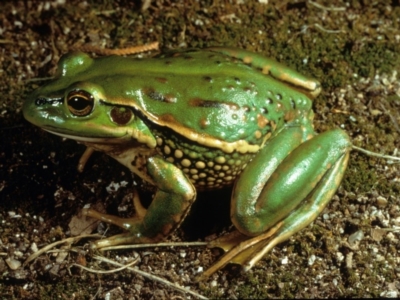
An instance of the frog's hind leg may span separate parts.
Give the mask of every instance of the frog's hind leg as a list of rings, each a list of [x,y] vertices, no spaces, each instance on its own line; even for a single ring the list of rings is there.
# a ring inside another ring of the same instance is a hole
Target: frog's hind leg
[[[344,175],[347,165],[349,157],[349,152],[347,152],[339,158],[334,166],[326,173],[313,191],[305,198],[297,209],[285,219],[274,234],[272,238],[262,245],[262,250],[257,253],[248,260],[244,266],[244,270],[247,271],[253,267],[255,263],[259,260],[276,245],[286,240],[295,233],[307,226],[316,219],[326,206],[334,195]]]
[[[241,263],[245,271],[249,269],[270,250],[277,244],[287,239],[292,235],[311,223],[325,207],[336,191],[344,174],[347,165],[351,143],[346,133],[340,130],[332,130],[319,135],[299,145],[293,150],[287,146],[288,142],[285,135],[294,130],[290,128],[279,134],[279,138],[269,144],[246,168],[241,175],[234,188],[232,199],[231,215],[232,221],[241,234],[229,236],[224,240],[218,240],[210,245],[220,246],[228,251],[217,264],[202,274],[201,278],[207,277],[227,263],[232,262]],[[270,167],[268,163],[271,159],[274,166]]]

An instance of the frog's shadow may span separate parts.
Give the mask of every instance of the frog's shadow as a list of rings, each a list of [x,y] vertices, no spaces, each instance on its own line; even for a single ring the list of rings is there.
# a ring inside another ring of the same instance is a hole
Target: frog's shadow
[[[189,212],[185,219],[178,229],[177,233],[183,240],[188,241],[204,240],[205,237],[215,234],[220,235],[223,230],[228,228],[232,224],[230,218],[230,203],[232,188],[226,188],[219,190],[199,192],[196,199],[191,207]],[[144,189],[139,191],[141,202],[147,208],[150,204],[154,190],[148,190]]]
[[[224,189],[198,193],[196,201],[194,202],[188,215],[183,223],[182,222],[181,228],[185,237],[185,240],[193,240],[204,239],[204,237],[214,234],[220,234],[223,230],[227,228],[232,224],[230,218],[230,203],[232,188],[226,188]]]

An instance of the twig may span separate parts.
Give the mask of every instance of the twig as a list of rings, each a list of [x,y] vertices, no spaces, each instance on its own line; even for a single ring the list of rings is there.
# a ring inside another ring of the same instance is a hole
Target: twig
[[[122,245],[106,247],[99,249],[100,251],[119,250],[128,249],[132,249],[156,247],[177,247],[186,246],[184,247],[193,246],[206,246],[209,244],[206,242],[180,242],[174,243],[164,242],[166,243],[162,243],[142,244]]]
[[[327,7],[310,0],[307,2],[314,6],[320,9],[328,11],[344,11],[347,9],[344,7]]]
[[[74,50],[78,50],[86,52],[93,52],[100,55],[127,55],[140,53],[149,51],[154,50],[159,50],[159,44],[158,42],[154,42],[152,43],[140,46],[137,46],[120,49],[104,49],[96,47],[97,46],[87,45],[78,46],[71,48]]]
[[[138,262],[139,258],[136,258],[135,260],[127,264],[115,269],[111,270],[96,270],[88,268],[79,264],[72,264],[72,266],[75,266],[80,268],[88,272],[99,274],[109,274],[119,272],[132,266]]]
[[[133,268],[127,265],[124,265],[114,261],[101,256],[95,255],[92,258],[113,265],[121,267],[124,269],[127,269],[144,277],[154,281],[158,282],[183,293],[187,293],[192,295],[200,299],[209,299],[197,293],[180,286],[174,283],[168,281],[162,278],[148,273],[140,270],[137,268]],[[93,270],[88,269],[91,273]],[[78,265],[76,266],[83,267],[79,265]]]
[[[61,240],[50,244],[42,248],[28,257],[23,264],[24,266],[42,254],[59,245],[65,243],[72,244],[78,241],[83,238],[101,238],[101,235],[97,234],[91,234],[89,235],[82,235]]]
[[[381,154],[364,149],[356,146],[352,145],[352,148],[369,156],[372,156],[389,160],[392,160],[400,162],[400,157],[393,156]]]

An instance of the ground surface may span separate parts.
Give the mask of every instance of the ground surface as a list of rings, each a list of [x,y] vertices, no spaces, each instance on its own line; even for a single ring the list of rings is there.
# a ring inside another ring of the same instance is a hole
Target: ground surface
[[[22,118],[21,107],[26,95],[43,83],[43,79],[52,75],[59,57],[77,45],[89,43],[98,47],[121,48],[158,41],[163,50],[221,45],[243,48],[269,56],[321,81],[324,92],[315,100],[314,109],[316,116],[315,127],[318,132],[337,127],[346,130],[355,145],[377,152],[395,155],[400,145],[400,86],[398,72],[400,68],[400,1],[280,1],[152,1],[149,8],[141,10],[140,1],[106,1],[102,5],[79,1],[62,2],[4,1],[0,4],[0,179],[0,298],[52,299],[56,298],[73,299],[103,298],[111,294],[112,299],[167,298],[185,298],[192,297],[126,270],[117,273],[100,275],[87,272],[71,265],[77,262],[96,269],[114,268],[98,262],[87,252],[71,252],[66,258],[47,253],[25,266],[18,267],[35,249],[70,236],[69,221],[88,203],[103,203],[108,212],[117,214],[119,209],[131,204],[122,198],[131,190],[132,177],[126,169],[103,154],[93,155],[84,173],[77,173],[76,164],[84,148],[72,141],[63,141],[34,127]],[[105,255],[123,263],[137,254],[140,258],[137,268],[161,277],[210,298],[319,297],[361,297],[398,296],[399,283],[400,174],[399,165],[353,152],[343,184],[321,216],[310,226],[277,247],[246,274],[241,274],[233,265],[224,268],[207,281],[196,284],[193,279],[199,267],[205,268],[220,257],[221,252],[200,247],[150,248],[142,250],[113,252]],[[229,193],[205,195],[204,201],[198,201],[187,221],[170,240],[204,240],[206,236],[229,230]],[[124,182],[128,185],[109,193],[105,188],[113,182]],[[84,246],[87,240],[77,245]]]

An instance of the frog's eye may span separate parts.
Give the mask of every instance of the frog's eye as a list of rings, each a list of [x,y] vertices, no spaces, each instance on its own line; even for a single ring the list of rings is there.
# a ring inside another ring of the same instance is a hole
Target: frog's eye
[[[73,115],[78,116],[86,116],[92,112],[94,105],[94,99],[93,95],[85,91],[81,90],[77,90],[70,92],[67,96],[66,100],[67,102],[68,108]]]

